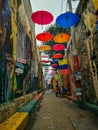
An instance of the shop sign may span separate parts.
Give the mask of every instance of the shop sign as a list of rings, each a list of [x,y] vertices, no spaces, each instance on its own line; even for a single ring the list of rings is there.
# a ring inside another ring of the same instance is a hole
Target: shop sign
[[[25,66],[21,63],[17,62],[16,63],[15,65],[20,68],[23,69],[24,69]]]
[[[20,73],[23,74],[23,69],[17,68],[15,70],[16,73]]]
[[[27,59],[17,58],[17,62],[21,62],[20,63],[26,64],[26,60]]]

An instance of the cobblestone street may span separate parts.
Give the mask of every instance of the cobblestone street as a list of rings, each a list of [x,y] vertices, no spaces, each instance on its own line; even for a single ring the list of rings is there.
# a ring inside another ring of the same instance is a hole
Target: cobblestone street
[[[71,101],[70,101],[67,99],[60,97],[56,97],[54,92],[53,92],[50,90],[49,90],[44,94],[43,99],[41,102],[41,106],[39,110],[40,111],[37,111],[36,115],[34,119],[35,120],[30,120],[30,124],[27,129],[28,130],[98,130],[98,117],[94,114],[86,110],[78,108],[78,106]]]

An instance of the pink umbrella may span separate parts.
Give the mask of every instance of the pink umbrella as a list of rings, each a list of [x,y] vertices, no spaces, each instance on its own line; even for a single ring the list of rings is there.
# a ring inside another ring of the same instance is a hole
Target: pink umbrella
[[[52,34],[51,34],[47,32],[43,32],[45,33],[41,33],[36,36],[36,39],[40,41],[46,42],[51,40],[52,38]]]
[[[31,17],[32,21],[36,23],[41,25],[45,25],[51,23],[53,20],[53,16],[50,12],[42,10],[38,11],[37,11],[33,13],[32,13]]]
[[[62,44],[57,44],[53,46],[52,45],[52,50],[59,51],[66,49],[64,48],[66,47]]]
[[[58,66],[58,64],[52,64],[52,66]]]

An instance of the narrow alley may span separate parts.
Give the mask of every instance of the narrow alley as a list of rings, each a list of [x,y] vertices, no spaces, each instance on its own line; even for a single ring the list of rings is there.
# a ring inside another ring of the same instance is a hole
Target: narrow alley
[[[65,98],[60,97],[56,97],[54,92],[50,90],[47,90],[43,97],[43,101],[42,99],[41,104],[39,111],[37,111],[36,115],[34,119],[35,120],[30,120],[30,122],[26,130],[97,130],[98,128],[98,117],[94,114],[86,110],[80,108],[75,104],[71,101]]]

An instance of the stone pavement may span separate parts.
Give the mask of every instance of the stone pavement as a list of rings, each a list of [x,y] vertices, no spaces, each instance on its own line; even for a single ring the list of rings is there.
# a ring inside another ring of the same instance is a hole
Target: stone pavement
[[[94,114],[86,110],[78,108],[78,106],[71,101],[68,100],[68,99],[60,97],[56,97],[54,92],[53,92],[50,90],[49,90],[44,94],[43,99],[41,102],[41,106],[39,110],[36,114],[35,118],[32,121],[31,119],[29,125],[26,130],[98,130],[98,117]]]

